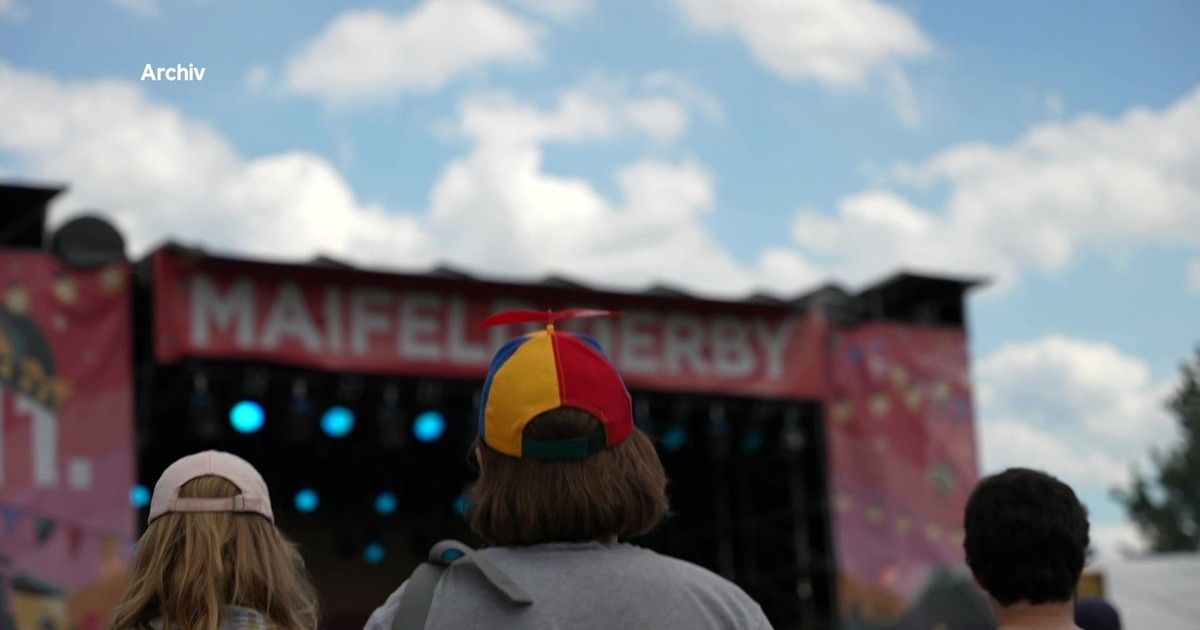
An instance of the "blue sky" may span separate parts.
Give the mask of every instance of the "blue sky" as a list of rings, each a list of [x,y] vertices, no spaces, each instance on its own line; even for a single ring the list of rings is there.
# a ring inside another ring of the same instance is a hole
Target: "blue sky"
[[[715,0],[439,0],[367,3],[200,0],[0,1],[0,176],[72,183],[72,190],[53,210],[57,222],[88,206],[111,211],[137,254],[170,235],[248,254],[305,259],[317,251],[381,267],[423,268],[442,260],[475,271],[529,278],[552,272],[631,289],[659,281],[717,295],[738,295],[760,288],[791,296],[831,278],[857,287],[903,266],[926,271],[989,276],[994,283],[971,300],[982,448],[988,469],[1017,464],[1049,468],[1077,486],[1092,510],[1103,549],[1137,540],[1106,492],[1153,444],[1169,444],[1173,430],[1158,404],[1200,335],[1200,7],[1191,1],[1013,3]],[[140,82],[143,67],[182,64],[206,68],[202,82]]]

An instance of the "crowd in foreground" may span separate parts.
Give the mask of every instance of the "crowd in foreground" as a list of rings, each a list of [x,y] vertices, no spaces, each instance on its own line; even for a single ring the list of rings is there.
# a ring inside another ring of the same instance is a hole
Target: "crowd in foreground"
[[[728,629],[767,630],[771,626],[758,604],[735,585],[706,569],[620,541],[654,530],[667,513],[666,475],[649,438],[634,426],[629,394],[620,376],[593,339],[555,330],[553,316],[529,314],[547,321],[546,329],[513,339],[497,352],[485,381],[475,448],[480,477],[470,490],[469,524],[487,546],[479,552],[448,541],[434,548],[429,559],[374,612],[364,630],[515,629]],[[314,630],[320,625],[318,600],[297,548],[275,526],[267,484],[251,464],[230,453],[207,451],[182,458],[164,470],[153,491],[148,526],[137,547],[130,587],[111,624],[112,629]],[[1074,601],[1090,542],[1087,512],[1070,487],[1043,472],[1012,468],[982,480],[971,494],[964,515],[966,560],[977,583],[990,598],[1000,630],[1119,630],[1116,611],[1102,601]]]

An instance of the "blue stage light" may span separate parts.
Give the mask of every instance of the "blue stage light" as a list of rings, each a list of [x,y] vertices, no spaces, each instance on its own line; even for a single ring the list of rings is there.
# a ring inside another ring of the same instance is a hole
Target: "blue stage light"
[[[742,452],[749,455],[755,454],[762,450],[765,442],[765,436],[762,430],[758,429],[753,429],[744,436],[742,443]]]
[[[130,501],[133,506],[140,509],[149,506],[151,499],[151,492],[145,485],[137,484],[130,490]]]
[[[425,442],[432,442],[441,438],[445,431],[446,422],[444,417],[440,412],[433,410],[426,410],[416,417],[413,428],[414,435],[418,441]]]
[[[240,433],[249,434],[259,431],[265,423],[265,413],[263,407],[258,403],[247,399],[234,404],[229,413],[229,421],[234,430]]]
[[[370,542],[365,548],[363,554],[364,560],[369,564],[379,564],[384,558],[387,552],[381,542]]]
[[[385,491],[377,495],[374,505],[377,512],[382,515],[388,515],[394,513],[398,506],[398,498],[394,493]]]
[[[309,513],[315,511],[319,504],[319,494],[314,490],[309,488],[305,488],[298,491],[294,498],[294,504],[297,511],[304,513]]]
[[[461,494],[454,500],[453,508],[456,514],[460,516],[464,516],[470,507],[470,500],[465,495]]]
[[[345,407],[339,406],[333,406],[326,411],[320,421],[321,427],[325,434],[330,437],[337,438],[344,437],[353,430],[355,422],[355,416],[353,412]]]
[[[661,442],[663,449],[669,452],[679,451],[687,441],[688,437],[687,428],[682,424],[674,424],[667,428],[661,438]]]

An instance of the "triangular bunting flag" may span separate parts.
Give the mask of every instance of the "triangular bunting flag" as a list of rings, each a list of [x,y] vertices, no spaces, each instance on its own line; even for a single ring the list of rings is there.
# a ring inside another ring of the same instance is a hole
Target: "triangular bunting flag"
[[[101,563],[107,563],[115,559],[118,553],[119,545],[119,540],[114,535],[106,534],[100,538],[100,555]]]
[[[84,538],[84,532],[82,528],[76,525],[72,525],[66,529],[69,555],[72,558],[76,558],[78,554]]]
[[[39,547],[45,544],[51,536],[56,528],[56,524],[54,520],[48,517],[38,517],[36,520],[36,540]]]
[[[119,540],[116,536],[109,534],[103,534],[100,539],[99,543],[100,559],[100,571],[102,577],[109,577],[120,573],[125,565],[124,561],[120,554],[121,545]]]
[[[5,535],[11,535],[16,529],[19,524],[21,517],[21,512],[18,508],[11,506],[3,506],[0,510],[0,516],[3,522],[3,530]]]

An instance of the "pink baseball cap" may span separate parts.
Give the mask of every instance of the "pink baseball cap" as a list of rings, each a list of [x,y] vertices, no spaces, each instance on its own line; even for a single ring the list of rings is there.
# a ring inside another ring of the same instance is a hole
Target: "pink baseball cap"
[[[235,455],[223,451],[210,450],[183,457],[172,464],[164,471],[155,486],[151,502],[148,523],[168,512],[235,512],[258,513],[273,523],[273,515],[267,486],[259,472],[247,461]],[[209,475],[221,477],[239,487],[240,494],[226,498],[182,498],[178,496],[181,486],[194,479]]]

